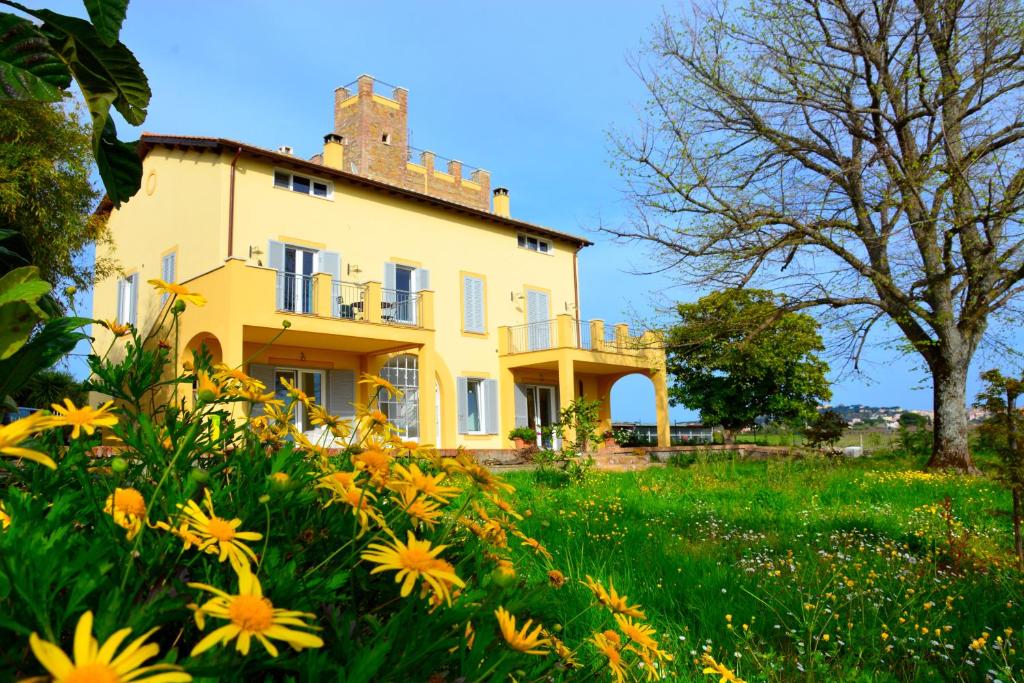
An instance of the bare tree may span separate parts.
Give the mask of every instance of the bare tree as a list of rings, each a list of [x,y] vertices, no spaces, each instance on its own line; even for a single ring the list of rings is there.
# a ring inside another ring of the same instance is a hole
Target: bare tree
[[[815,308],[845,327],[851,355],[856,359],[873,328],[894,325],[931,371],[934,399],[934,446],[930,466],[973,470],[967,442],[966,383],[968,367],[994,315],[1007,311],[1024,287],[1021,220],[1024,142],[1024,10],[1016,0],[762,0],[734,9],[723,0],[714,0],[683,18],[664,17],[638,70],[651,94],[641,134],[619,141],[618,151],[637,212],[634,222],[609,231],[620,238],[648,241],[664,263],[692,285],[723,287],[765,286],[787,293],[791,309]]]

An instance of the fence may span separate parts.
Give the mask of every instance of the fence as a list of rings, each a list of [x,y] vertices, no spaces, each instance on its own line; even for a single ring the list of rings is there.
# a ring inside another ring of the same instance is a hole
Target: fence
[[[333,317],[351,320],[363,320],[366,316],[365,306],[366,298],[366,286],[362,284],[332,280],[332,313]]]
[[[381,321],[386,324],[417,326],[422,325],[422,298],[419,293],[385,288],[381,290]]]
[[[298,313],[310,314],[315,313],[316,289],[315,276],[284,272],[278,272],[276,280],[276,310]]]
[[[512,354],[556,348],[575,348],[591,351],[602,351],[621,354],[638,355],[643,354],[643,345],[639,339],[627,331],[623,334],[618,334],[615,326],[605,327],[603,339],[594,339],[591,321],[582,320],[571,320],[568,325],[559,325],[560,320],[555,319],[529,323],[508,327],[508,352]]]

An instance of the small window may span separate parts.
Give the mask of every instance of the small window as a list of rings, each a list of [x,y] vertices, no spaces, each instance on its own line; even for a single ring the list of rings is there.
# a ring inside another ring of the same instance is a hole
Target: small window
[[[328,197],[328,189],[327,184],[314,181],[312,185],[313,191],[314,196],[323,197]]]
[[[549,254],[552,250],[552,246],[550,242],[535,237],[524,235],[519,235],[517,240],[519,248],[524,248],[535,252]]]
[[[479,379],[467,379],[467,403],[466,428],[468,433],[483,433],[483,414],[484,410],[483,393],[483,380]]]
[[[310,179],[299,176],[292,176],[292,190],[299,193],[308,194],[310,193]]]
[[[161,279],[168,283],[174,283],[176,280],[176,252],[172,252],[163,256],[161,266]],[[161,305],[165,304],[170,294],[163,293],[161,301]]]
[[[295,175],[285,171],[275,170],[274,175],[274,187],[321,198],[330,199],[332,195],[332,184],[327,181],[319,181],[305,176]]]
[[[121,279],[118,282],[117,297],[117,323],[136,325],[137,296],[138,292],[137,283],[139,278],[137,273]]]
[[[288,189],[290,186],[290,181],[291,177],[290,174],[284,173],[279,171],[275,171],[274,176],[274,186],[276,187]]]
[[[386,132],[382,134],[381,142],[384,144],[390,145],[391,143],[391,138],[390,133]]]

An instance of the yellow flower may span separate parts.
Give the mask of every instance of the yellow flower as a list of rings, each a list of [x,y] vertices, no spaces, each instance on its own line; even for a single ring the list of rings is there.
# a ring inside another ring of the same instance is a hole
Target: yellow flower
[[[229,560],[233,568],[240,573],[244,570],[249,570],[249,561],[256,562],[255,553],[241,541],[257,541],[262,539],[262,534],[256,532],[238,531],[241,521],[238,517],[230,520],[216,516],[209,488],[204,491],[204,503],[207,513],[193,500],[184,505],[177,505],[183,514],[182,529],[201,541],[196,544],[199,550],[213,554],[219,552],[219,561]]]
[[[146,514],[145,500],[140,492],[133,488],[115,488],[114,492],[106,499],[104,512],[112,516],[115,522],[120,526],[128,530],[127,539],[132,540],[141,530]]]
[[[316,405],[312,405],[308,408],[308,412],[310,423],[314,426],[323,426],[327,428],[335,438],[340,439],[348,438],[351,433],[351,421],[330,414],[327,410],[320,406]]]
[[[168,283],[160,279],[152,279],[147,282],[154,287],[158,292],[165,293],[174,298],[180,299],[198,306],[203,306],[206,302],[206,298],[199,294],[190,292],[182,285],[172,283]]]
[[[374,448],[370,448],[352,457],[352,462],[356,469],[363,469],[369,473],[373,482],[382,487],[389,479],[392,457],[387,453],[381,450]]]
[[[0,454],[34,461],[52,469],[56,469],[56,463],[48,456],[38,451],[18,446],[24,441],[36,433],[52,426],[52,417],[37,412],[6,425],[0,426]]]
[[[361,526],[360,537],[368,527],[370,518],[383,528],[387,528],[383,518],[373,506],[377,496],[365,488],[353,485],[360,472],[339,471],[322,476],[316,488],[328,489],[332,494],[331,500],[324,507],[336,502],[343,502],[351,507]]]
[[[177,666],[168,664],[141,665],[159,654],[159,645],[145,642],[156,629],[151,629],[127,645],[118,655],[114,655],[123,642],[131,633],[132,629],[126,628],[117,631],[101,645],[92,634],[93,616],[92,611],[86,611],[79,619],[75,630],[72,660],[57,644],[43,640],[34,632],[30,635],[29,644],[37,660],[42,664],[57,683],[119,682],[128,681],[135,683],[184,683],[192,680],[190,675]]]
[[[107,320],[105,321],[100,321],[100,324],[105,327],[114,334],[115,337],[121,337],[131,332],[132,326],[129,324],[123,324],[119,323],[114,320]]]
[[[64,398],[64,407],[57,404],[50,404],[55,415],[51,417],[50,426],[72,426],[72,438],[78,439],[82,430],[88,435],[92,435],[97,427],[112,426],[118,423],[117,417],[109,413],[109,409],[113,405],[113,401],[108,401],[95,410],[87,405],[77,408],[70,399]]]
[[[705,666],[702,673],[721,677],[718,683],[746,683],[738,677],[728,668],[724,664],[718,663],[711,655],[705,654],[701,657],[701,661]]]
[[[621,631],[634,643],[644,651],[662,660],[672,660],[671,655],[659,649],[657,640],[655,639],[656,631],[649,626],[634,621],[628,616],[621,614],[614,614],[614,618]]]
[[[594,633],[590,639],[597,648],[607,658],[607,665],[613,679],[617,683],[622,683],[626,678],[625,666],[619,648],[619,640],[617,635],[612,631],[607,631],[603,633]]]
[[[255,637],[272,657],[278,656],[278,650],[271,639],[288,643],[294,650],[323,647],[323,640],[316,635],[288,627],[315,628],[302,620],[315,617],[310,613],[275,608],[270,600],[264,596],[258,580],[246,566],[239,574],[239,591],[237,595],[231,595],[207,584],[189,583],[190,587],[210,592],[216,596],[195,610],[196,623],[203,631],[206,616],[227,620],[229,623],[216,629],[204,637],[191,651],[191,656],[196,656],[216,645],[225,645],[237,637],[236,650],[244,655],[248,654],[252,638]]]
[[[359,381],[360,384],[366,384],[375,388],[373,390],[375,394],[378,389],[383,389],[386,393],[395,398],[401,398],[404,394],[391,383],[387,380],[378,376],[368,374],[364,374]]]
[[[533,549],[536,554],[544,556],[546,559],[551,560],[553,555],[537,540],[527,536],[519,531],[514,531],[514,535],[522,540],[523,544]]]
[[[401,489],[410,488],[443,504],[447,504],[453,498],[462,491],[458,487],[440,485],[446,477],[445,472],[434,475],[423,473],[415,463],[407,466],[395,463],[393,470],[398,478],[390,484],[393,489]]]
[[[629,606],[626,595],[619,595],[614,587],[613,583],[609,580],[609,589],[605,590],[603,586],[588,575],[584,584],[592,591],[599,602],[608,608],[614,613],[630,616],[641,619],[646,618],[644,613],[638,605]]]
[[[566,581],[563,573],[556,569],[554,569],[547,572],[548,579],[551,586],[557,589],[562,587]]]
[[[438,503],[429,501],[422,497],[415,490],[407,489],[402,492],[403,504],[403,509],[413,522],[414,528],[418,522],[432,529],[439,520],[441,513]]]
[[[6,529],[10,526],[11,522],[11,518],[9,514],[6,510],[4,502],[0,499],[0,529]]]
[[[468,463],[461,466],[461,470],[471,481],[474,485],[485,492],[496,493],[500,491],[514,492],[515,488],[502,480],[485,467],[475,463]]]
[[[412,531],[408,531],[406,544],[395,538],[391,544],[370,543],[367,550],[361,554],[361,559],[379,564],[370,573],[374,574],[390,570],[397,571],[395,581],[403,583],[400,593],[403,598],[409,595],[420,576],[432,588],[435,596],[451,604],[450,586],[455,585],[464,588],[464,582],[455,574],[451,565],[437,557],[447,546],[441,545],[432,548],[429,541],[416,539]]]
[[[205,402],[212,402],[221,398],[222,394],[220,385],[204,370],[197,371],[197,385],[196,389],[198,398]]]
[[[550,645],[550,641],[542,636],[543,627],[539,625],[530,633],[529,629],[534,620],[527,620],[520,630],[516,631],[516,618],[500,606],[494,613],[498,621],[502,635],[509,646],[517,651],[533,655],[547,655],[550,651],[539,649]]]

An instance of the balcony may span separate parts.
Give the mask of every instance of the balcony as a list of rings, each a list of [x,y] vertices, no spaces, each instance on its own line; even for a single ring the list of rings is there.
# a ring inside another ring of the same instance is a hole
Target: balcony
[[[627,325],[621,324],[606,327],[602,320],[582,321],[567,315],[560,315],[556,319],[499,328],[503,340],[502,355],[512,355],[557,349],[569,349],[634,356],[643,356],[651,346],[652,339],[649,334],[638,336],[631,334]]]
[[[334,280],[322,275],[309,276],[276,271],[275,305],[278,312],[311,315],[322,315],[345,320],[424,328],[424,292],[411,292],[382,288],[379,282],[358,283]],[[330,290],[329,298],[325,303],[321,290]]]

